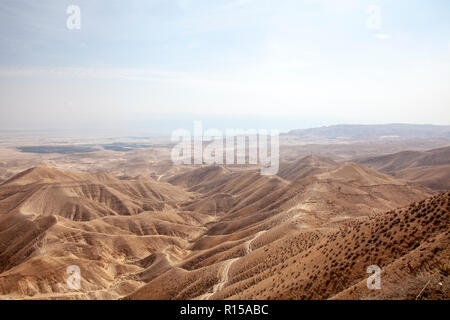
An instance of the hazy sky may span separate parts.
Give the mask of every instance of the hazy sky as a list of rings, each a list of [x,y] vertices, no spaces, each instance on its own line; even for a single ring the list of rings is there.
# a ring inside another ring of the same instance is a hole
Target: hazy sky
[[[291,128],[340,123],[419,123],[450,124],[450,1],[446,0],[339,0],[173,0],[69,0],[0,0],[0,129],[104,127],[127,125],[160,119],[160,123],[169,122],[172,115],[179,118],[188,113],[199,119],[216,115],[237,116],[247,120],[253,115],[288,123]],[[66,9],[70,4],[80,7],[81,29],[68,29]]]

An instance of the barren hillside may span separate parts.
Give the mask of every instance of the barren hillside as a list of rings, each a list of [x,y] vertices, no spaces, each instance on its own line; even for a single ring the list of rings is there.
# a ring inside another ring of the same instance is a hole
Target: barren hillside
[[[362,245],[362,241],[381,224],[372,222],[392,210],[429,197],[433,193],[427,188],[383,174],[358,164],[350,163],[337,164],[328,159],[310,156],[296,162],[283,164],[280,169],[280,176],[261,176],[257,170],[232,170],[219,166],[185,168],[165,178],[170,184],[149,177],[119,178],[110,175],[68,172],[44,167],[33,168],[17,175],[0,185],[0,298],[61,299],[165,299],[266,298],[328,298],[339,293],[365,276],[359,269],[345,273],[347,278],[330,288],[322,283],[328,278],[311,276],[315,270],[335,270],[350,259],[344,249],[352,243]],[[67,277],[66,268],[71,265],[80,266],[83,286],[78,292],[68,289],[65,283]],[[433,237],[433,228],[426,227],[426,238]],[[332,263],[330,259],[338,250],[343,251]],[[436,226],[444,225],[445,211]],[[396,232],[400,244],[406,241],[400,233]],[[368,253],[373,239],[365,245]],[[311,286],[317,287],[312,295]]]
[[[425,152],[417,151],[407,151],[381,156],[355,159],[355,161],[380,171],[394,176],[403,179],[416,182],[439,191],[450,190],[450,146],[445,148],[433,149]]]

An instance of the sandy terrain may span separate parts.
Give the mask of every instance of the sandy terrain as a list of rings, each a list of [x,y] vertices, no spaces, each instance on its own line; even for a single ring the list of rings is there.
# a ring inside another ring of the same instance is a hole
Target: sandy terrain
[[[301,157],[285,149],[278,176],[262,176],[255,167],[193,166],[175,166],[170,162],[168,146],[139,147],[124,151],[129,144],[120,144],[109,150],[62,154],[21,152],[3,144],[0,190],[0,299],[335,299],[448,298],[449,234],[449,192],[437,193],[416,181],[441,181],[436,190],[445,188],[445,148],[437,151],[407,153],[409,160],[397,155],[355,162],[344,162],[352,153],[332,159],[308,153]],[[381,268],[382,290],[370,291],[365,284],[368,275],[365,268],[376,264]],[[79,266],[81,273],[81,289],[68,289],[66,268],[72,265]],[[110,146],[104,141],[96,141],[95,146]],[[338,150],[340,145],[336,144],[331,149]],[[341,151],[349,150],[346,144]]]

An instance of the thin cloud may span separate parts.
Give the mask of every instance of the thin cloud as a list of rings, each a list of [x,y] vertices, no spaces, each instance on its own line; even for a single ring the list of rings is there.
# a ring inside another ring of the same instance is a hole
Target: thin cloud
[[[391,38],[391,36],[387,34],[379,33],[378,33],[374,35],[377,39],[382,40],[387,40]]]
[[[30,68],[0,68],[0,77],[7,78],[21,77],[36,78],[81,79],[114,80],[149,81],[147,82],[157,81],[180,80],[188,77],[190,73],[180,72],[176,72],[156,70],[146,69],[120,68],[82,68],[62,67],[58,68],[54,67],[34,67]]]

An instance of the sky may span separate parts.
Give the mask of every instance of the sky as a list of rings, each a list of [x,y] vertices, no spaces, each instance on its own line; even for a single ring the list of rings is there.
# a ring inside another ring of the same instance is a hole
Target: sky
[[[121,0],[0,0],[0,130],[123,128],[147,128],[153,130],[167,131],[196,119],[243,127],[265,126],[283,130],[341,123],[407,123],[450,124],[450,1],[446,0],[276,0]],[[79,15],[67,9],[74,5],[79,9]]]

